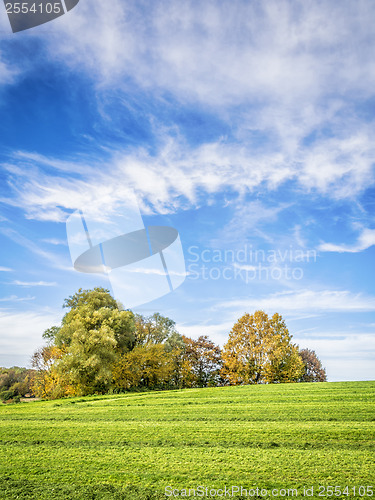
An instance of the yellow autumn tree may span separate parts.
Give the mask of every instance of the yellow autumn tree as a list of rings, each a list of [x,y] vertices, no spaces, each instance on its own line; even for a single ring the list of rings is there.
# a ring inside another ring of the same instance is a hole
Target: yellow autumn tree
[[[285,382],[291,382],[298,381],[303,371],[303,363],[298,352],[298,347],[291,343],[291,336],[282,317],[276,313],[270,318],[264,311],[256,311],[253,315],[245,314],[234,325],[229,335],[228,341],[224,346],[222,353],[223,363],[222,373],[231,385]]]
[[[53,399],[70,395],[72,389],[63,375],[58,371],[57,366],[64,354],[63,350],[55,346],[51,345],[37,350],[32,357],[32,367],[36,370],[33,381],[33,392],[36,396],[48,399]]]
[[[145,388],[149,389],[160,388],[168,384],[172,377],[174,366],[173,353],[167,352],[163,344],[154,344],[150,343],[143,346],[137,346],[131,351],[122,355],[113,368],[113,380],[115,388],[128,390],[138,388]]]

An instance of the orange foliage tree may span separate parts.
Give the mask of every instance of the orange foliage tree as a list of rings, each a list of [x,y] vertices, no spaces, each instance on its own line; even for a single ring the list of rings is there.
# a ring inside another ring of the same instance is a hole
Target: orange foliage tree
[[[291,343],[291,336],[282,317],[276,313],[270,318],[264,311],[256,311],[253,315],[245,314],[237,321],[230,332],[228,341],[224,346],[222,354],[224,365],[222,371],[223,375],[231,385],[298,381],[303,371],[303,364],[298,352],[298,347]]]

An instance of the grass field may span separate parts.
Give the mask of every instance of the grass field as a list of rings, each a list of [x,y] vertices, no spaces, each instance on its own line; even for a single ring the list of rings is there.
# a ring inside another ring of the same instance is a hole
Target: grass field
[[[370,498],[370,491],[358,488],[372,486],[375,495],[374,433],[375,423],[375,382],[348,382],[344,383],[293,384],[229,387],[91,397],[0,406],[0,499],[131,499],[182,498],[164,496],[167,485],[179,490],[201,487],[215,489],[227,487],[227,493],[234,486],[243,486],[253,498],[265,498],[260,489],[267,490],[268,498],[275,498],[271,491],[277,489],[280,497],[296,496],[290,489],[297,489],[298,497],[303,497],[303,488],[314,488],[313,498],[328,498],[331,492],[322,487],[333,486],[333,498]],[[224,498],[238,498],[227,494]]]

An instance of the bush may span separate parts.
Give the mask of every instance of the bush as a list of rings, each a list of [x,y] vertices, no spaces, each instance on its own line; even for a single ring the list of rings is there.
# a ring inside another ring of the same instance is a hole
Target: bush
[[[14,390],[4,390],[0,392],[0,399],[4,402],[9,400],[13,398],[16,394]]]
[[[32,392],[31,388],[31,384],[34,374],[33,370],[17,367],[13,367],[11,368],[0,368],[0,400],[6,401],[14,396],[23,396],[28,393]]]

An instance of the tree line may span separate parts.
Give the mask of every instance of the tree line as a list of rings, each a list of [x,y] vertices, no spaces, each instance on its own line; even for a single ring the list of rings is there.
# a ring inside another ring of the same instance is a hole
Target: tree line
[[[46,330],[43,335],[46,345],[35,352],[32,357],[33,371],[27,371],[28,381],[27,388],[39,397],[53,399],[63,397],[135,390],[154,390],[247,384],[326,381],[326,374],[314,351],[299,348],[295,345],[282,317],[277,313],[270,317],[263,311],[243,315],[234,325],[222,349],[204,335],[195,340],[177,332],[174,321],[157,313],[147,317],[125,309],[103,287],[79,291],[64,301],[63,307],[67,309],[60,326],[54,326]]]
[[[35,371],[21,367],[14,366],[10,368],[0,368],[0,400],[4,402],[8,401],[11,402],[20,402],[21,397],[26,396],[32,396],[32,389]]]

